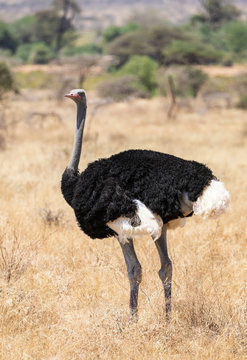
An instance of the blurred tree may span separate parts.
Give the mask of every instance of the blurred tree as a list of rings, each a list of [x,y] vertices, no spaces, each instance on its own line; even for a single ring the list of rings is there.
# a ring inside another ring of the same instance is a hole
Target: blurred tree
[[[231,1],[227,0],[200,0],[202,6],[205,12],[204,20],[202,21],[206,21],[208,22],[213,26],[217,26],[215,27],[222,25],[224,22],[233,20],[239,17],[240,13],[239,9],[232,4]]]
[[[123,32],[122,27],[115,25],[111,25],[104,30],[102,36],[103,34],[103,39],[106,43],[110,42],[116,38],[123,34]]]
[[[10,26],[10,28],[16,39],[18,43],[18,44],[31,43],[35,41],[35,24],[37,20],[36,19],[35,15],[28,15],[30,16],[25,16],[13,22]]]
[[[60,17],[59,16],[55,10],[41,10],[43,11],[38,11],[35,15],[36,19],[35,23],[35,27],[34,31],[35,35],[35,41],[38,42],[44,42],[46,45],[51,46],[54,44],[57,34],[57,30],[59,26]]]
[[[26,16],[14,22],[11,26],[11,30],[19,45],[17,53],[19,57],[26,61],[30,60],[29,56],[31,51],[32,53],[31,58],[36,59],[38,62],[50,59],[52,52],[55,57],[55,51],[58,52],[61,48],[63,46],[71,42],[71,39],[75,39],[75,30],[72,22],[75,14],[79,12],[79,8],[75,0],[54,0],[52,8],[36,12],[33,16]],[[33,43],[44,43],[34,49],[25,45],[30,44]],[[24,50],[28,50],[28,54],[25,55]],[[46,48],[50,46],[50,51]],[[0,27],[0,34],[1,32],[1,25]]]
[[[239,53],[243,51],[247,50],[247,22],[239,21],[233,21],[224,25],[222,29],[222,33],[224,34],[224,38],[226,46],[227,49],[234,52]]]
[[[75,34],[75,30],[72,21],[75,14],[77,10],[80,11],[74,0],[54,0],[54,8],[40,11],[35,14],[36,19],[35,28],[34,32],[35,32],[36,41],[43,42],[47,45],[51,47],[57,52],[65,45],[71,41],[71,39],[74,39]]]
[[[16,90],[15,84],[14,83],[14,79],[9,68],[6,63],[2,62],[0,62],[0,99],[2,98],[3,94],[7,92],[7,91]]]
[[[30,54],[32,50],[33,46],[33,44],[29,43],[25,43],[20,45],[19,45],[15,54],[16,58],[21,60],[23,63],[27,63],[30,57]]]
[[[129,57],[136,54],[140,55],[151,54],[153,51],[153,47],[148,43],[146,35],[141,31],[136,31],[134,32],[125,34],[113,40],[108,46],[108,51],[109,53],[118,57],[119,61],[118,67],[121,67],[127,60],[128,62]]]
[[[140,26],[136,23],[129,22],[124,26],[111,25],[104,30],[102,36],[103,34],[103,40],[107,43],[111,42],[112,41],[116,38],[126,33],[132,32],[138,29],[139,27]]]
[[[0,22],[0,48],[7,49],[11,50],[11,52],[14,52],[16,48],[17,44],[17,43],[8,26],[5,22],[1,21]]]
[[[49,47],[44,43],[35,43],[32,47],[28,60],[30,63],[39,64],[45,64],[49,62],[54,56],[53,52],[50,47]]]
[[[168,65],[173,64],[182,64],[186,65],[191,64],[204,64],[217,63],[221,58],[221,53],[213,48],[211,45],[205,44],[200,41],[196,40],[189,39],[191,40],[173,40],[172,43],[167,46],[163,49],[164,63]]]
[[[59,17],[57,30],[56,32],[55,47],[55,51],[59,51],[61,49],[63,36],[68,30],[72,30],[73,29],[72,22],[76,14],[80,13],[80,9],[78,4],[76,0],[53,0],[53,5],[55,10]]]
[[[187,37],[181,33],[179,29],[163,24],[145,30],[141,29],[128,33],[122,35],[118,37],[108,44],[108,51],[112,54],[118,56],[119,60],[119,66],[121,66],[128,60],[130,56],[135,55],[147,55],[160,63],[164,62],[163,61],[163,57],[162,50],[165,46],[169,44],[175,39],[184,39]]]

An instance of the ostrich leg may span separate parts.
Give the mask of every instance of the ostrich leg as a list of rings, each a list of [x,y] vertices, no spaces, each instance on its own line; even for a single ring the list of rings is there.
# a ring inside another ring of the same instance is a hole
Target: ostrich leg
[[[165,298],[166,316],[166,320],[169,321],[170,320],[171,312],[171,292],[172,270],[172,263],[168,255],[167,244],[166,230],[164,226],[162,232],[162,233],[159,239],[158,238],[155,242],[159,255],[161,264],[161,268],[158,273],[161,280],[164,288]]]
[[[125,259],[130,286],[130,318],[136,317],[137,319],[138,305],[138,295],[139,285],[142,279],[142,269],[136,255],[132,239],[128,239],[128,242],[123,244],[119,241]]]

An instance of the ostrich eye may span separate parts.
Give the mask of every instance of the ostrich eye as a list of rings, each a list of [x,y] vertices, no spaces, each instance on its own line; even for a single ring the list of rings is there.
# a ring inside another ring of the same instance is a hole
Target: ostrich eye
[[[78,92],[78,94],[81,98],[82,97],[85,95],[84,92]]]

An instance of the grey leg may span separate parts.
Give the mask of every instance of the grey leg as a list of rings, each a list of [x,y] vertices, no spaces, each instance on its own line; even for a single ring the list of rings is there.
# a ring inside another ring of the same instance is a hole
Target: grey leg
[[[166,314],[166,318],[168,322],[170,320],[171,312],[171,292],[172,270],[172,263],[168,255],[167,244],[166,230],[167,229],[163,228],[161,236],[158,240],[154,241],[157,248],[159,255],[161,264],[161,268],[158,273],[164,287],[165,298]]]
[[[138,308],[138,296],[139,284],[141,283],[142,277],[142,269],[136,255],[132,238],[131,240],[130,238],[128,243],[123,244],[119,241],[120,245],[122,249],[126,264],[127,268],[128,276],[130,284],[130,317],[137,316]]]

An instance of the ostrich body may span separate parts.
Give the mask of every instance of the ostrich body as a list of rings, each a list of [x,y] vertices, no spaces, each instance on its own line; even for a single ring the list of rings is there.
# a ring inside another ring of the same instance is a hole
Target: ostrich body
[[[137,258],[133,243],[133,237],[148,233],[154,240],[160,257],[161,265],[159,276],[164,287],[166,307],[166,318],[170,319],[171,305],[172,264],[168,255],[166,233],[168,229],[185,225],[185,217],[195,214],[206,218],[218,216],[227,209],[229,202],[229,194],[222,182],[217,179],[209,168],[198,162],[185,160],[171,155],[153,151],[143,150],[128,150],[104,159],[97,160],[92,163],[79,175],[78,166],[80,158],[87,104],[85,91],[81,89],[75,89],[65,96],[74,100],[77,106],[77,116],[74,143],[72,155],[68,165],[63,174],[61,187],[64,198],[73,209],[79,226],[91,238],[105,238],[111,236],[116,236],[122,249],[126,264],[130,285],[130,315],[137,315],[138,291],[142,276],[141,266]]]

